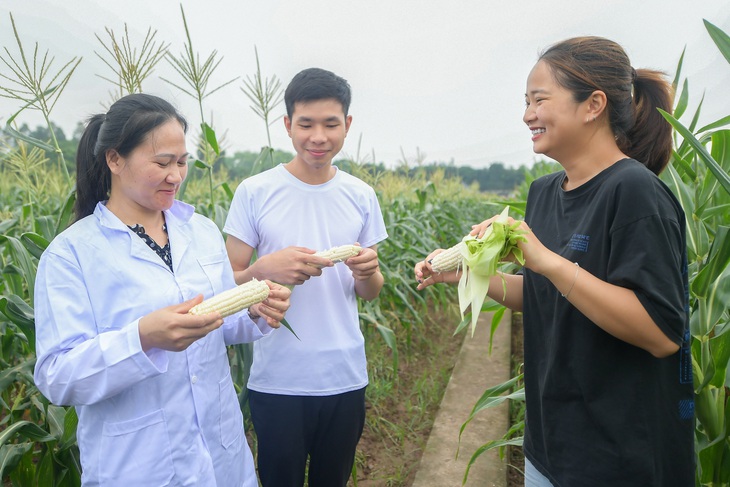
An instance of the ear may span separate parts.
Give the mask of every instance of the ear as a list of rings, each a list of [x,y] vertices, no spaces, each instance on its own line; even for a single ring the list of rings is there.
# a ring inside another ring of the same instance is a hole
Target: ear
[[[585,100],[586,114],[586,122],[592,122],[599,118],[605,110],[607,105],[607,98],[604,92],[600,90],[596,90]]]
[[[291,139],[291,119],[287,116],[285,115],[283,118],[285,127],[288,134]]]
[[[124,166],[124,159],[117,151],[113,149],[108,149],[105,154],[107,165],[112,173],[113,174],[118,174]]]
[[[345,120],[345,134],[346,136],[348,132],[351,124],[352,122],[352,116],[350,115],[348,115]]]

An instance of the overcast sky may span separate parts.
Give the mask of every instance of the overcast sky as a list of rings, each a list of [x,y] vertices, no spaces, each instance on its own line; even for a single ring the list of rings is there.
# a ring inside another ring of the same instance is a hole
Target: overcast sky
[[[195,49],[204,59],[215,49],[222,61],[210,82],[214,87],[238,76],[242,78],[205,100],[206,118],[212,113],[217,132],[225,131],[228,150],[257,150],[267,142],[263,122],[249,109],[249,101],[241,91],[242,79],[255,73],[254,45],[258,50],[263,74],[281,79],[284,86],[300,69],[315,66],[331,70],[349,80],[353,90],[353,123],[343,151],[354,158],[361,140],[360,157],[396,165],[403,153],[411,163],[419,150],[427,162],[438,161],[481,167],[497,160],[513,167],[534,162],[529,133],[521,119],[524,106],[525,80],[540,51],[556,41],[579,35],[601,35],[617,41],[626,49],[634,66],[661,69],[673,76],[683,48],[687,50],[683,72],[689,79],[691,110],[695,109],[704,91],[705,99],[700,123],[709,123],[729,113],[730,65],[719,53],[703,25],[704,18],[730,34],[730,2],[726,0],[607,0],[499,1],[479,0],[447,1],[423,0],[182,0]],[[58,68],[75,56],[84,58],[51,116],[67,133],[93,113],[103,112],[114,86],[96,75],[111,77],[112,72],[94,53],[104,51],[95,34],[106,40],[105,26],[120,36],[127,22],[133,44],[140,44],[150,26],[177,56],[183,51],[184,33],[179,2],[163,0],[0,0],[0,44],[16,57],[18,52],[10,22],[11,12],[27,52],[38,42],[41,52],[48,50]],[[196,102],[158,78],[181,79],[164,60],[142,88],[172,101],[194,126],[200,122]],[[273,147],[292,150],[281,120],[271,126]],[[0,125],[21,107],[14,101],[0,98]],[[17,119],[35,127],[42,119],[28,111]],[[8,69],[0,63],[0,73],[8,74]],[[284,114],[283,103],[274,114]]]

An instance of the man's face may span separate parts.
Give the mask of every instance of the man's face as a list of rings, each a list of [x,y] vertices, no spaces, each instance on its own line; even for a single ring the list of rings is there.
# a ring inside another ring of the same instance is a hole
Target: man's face
[[[332,160],[341,150],[352,120],[352,116],[345,116],[341,103],[334,99],[324,99],[312,101],[295,103],[291,119],[287,116],[284,117],[285,126],[293,144],[297,159],[311,169],[318,169],[330,166]]]

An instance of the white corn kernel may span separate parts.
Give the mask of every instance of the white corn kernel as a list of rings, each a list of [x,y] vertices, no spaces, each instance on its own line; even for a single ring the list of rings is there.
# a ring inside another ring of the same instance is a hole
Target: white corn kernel
[[[328,250],[318,252],[313,255],[329,259],[336,263],[344,261],[351,257],[357,256],[362,251],[362,247],[354,245],[343,245],[328,249]]]
[[[461,267],[463,258],[462,250],[466,244],[462,241],[450,248],[438,254],[432,259],[431,264],[432,270],[438,273],[451,271],[459,269]]]
[[[202,315],[218,311],[222,317],[228,316],[265,300],[269,294],[269,287],[265,282],[254,279],[250,281],[216,295],[193,307],[188,313],[196,315]]]

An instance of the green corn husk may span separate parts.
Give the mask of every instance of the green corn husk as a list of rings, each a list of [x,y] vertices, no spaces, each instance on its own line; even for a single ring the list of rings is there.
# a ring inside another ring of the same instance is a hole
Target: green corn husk
[[[524,265],[524,256],[517,243],[526,241],[523,230],[518,229],[520,222],[515,222],[511,225],[507,223],[509,207],[507,205],[500,215],[487,229],[482,238],[467,236],[463,240],[466,245],[462,247],[463,263],[463,272],[458,285],[459,303],[462,319],[467,308],[471,307],[472,318],[471,323],[471,332],[473,336],[480,311],[489,289],[489,279],[497,274],[499,263],[504,261],[511,253],[521,265]],[[506,295],[506,283],[503,279],[503,291]]]

